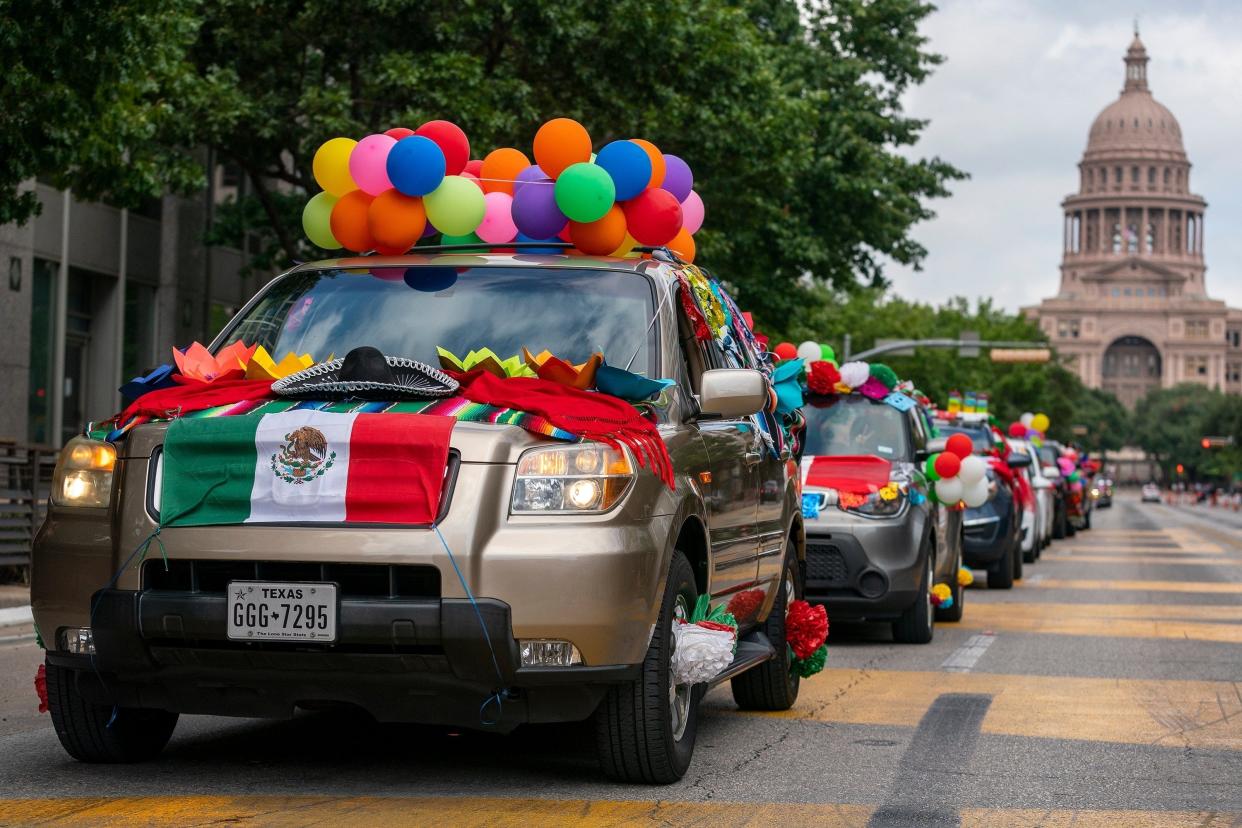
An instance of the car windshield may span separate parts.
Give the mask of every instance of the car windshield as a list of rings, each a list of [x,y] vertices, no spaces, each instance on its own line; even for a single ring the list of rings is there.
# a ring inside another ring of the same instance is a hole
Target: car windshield
[[[910,461],[907,417],[893,407],[858,395],[842,395],[823,402],[811,401],[802,409],[807,421],[804,440],[804,453],[809,456],[852,455],[874,455],[897,461]]]
[[[964,434],[972,440],[975,452],[984,453],[991,451],[994,446],[991,432],[984,426],[975,426],[943,424],[938,427],[938,435],[945,437],[954,434]]]
[[[1045,465],[1052,466],[1056,466],[1058,457],[1056,450],[1053,447],[1045,445],[1037,449],[1041,462]]]
[[[652,282],[638,273],[594,269],[485,266],[431,266],[307,270],[293,273],[278,281],[240,318],[221,345],[238,340],[263,346],[278,360],[289,351],[322,360],[334,353],[338,358],[359,346],[374,346],[386,355],[413,358],[438,367],[437,345],[464,359],[469,351],[489,347],[502,359],[521,353],[523,346],[535,354],[545,350],[576,364],[601,351],[609,363],[653,376],[655,365]]]

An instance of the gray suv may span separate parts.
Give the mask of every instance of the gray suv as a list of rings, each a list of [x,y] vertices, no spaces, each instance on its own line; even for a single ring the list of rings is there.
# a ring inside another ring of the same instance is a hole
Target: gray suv
[[[808,600],[825,604],[832,619],[890,622],[895,641],[906,643],[926,643],[932,640],[935,620],[954,621],[961,619],[964,592],[957,580],[962,557],[962,513],[932,502],[922,464],[930,454],[943,449],[942,441],[931,441],[925,413],[917,406],[904,411],[857,394],[809,398],[803,408],[807,423],[804,436],[804,469],[816,456],[869,455],[890,460],[897,497],[872,494],[861,503],[808,483],[804,491],[807,544],[806,592]],[[953,602],[942,610],[933,605],[932,590],[936,583],[950,586]]]

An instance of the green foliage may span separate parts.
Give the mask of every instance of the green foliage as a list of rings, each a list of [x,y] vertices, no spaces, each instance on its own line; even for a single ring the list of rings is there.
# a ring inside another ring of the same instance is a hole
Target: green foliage
[[[1113,394],[1099,389],[1090,389],[1083,387],[1076,397],[1072,416],[1073,424],[1083,426],[1087,429],[1086,435],[1075,435],[1075,441],[1095,453],[1119,449],[1133,440],[1133,423],[1130,413]]]
[[[1183,383],[1172,388],[1153,390],[1137,404],[1133,417],[1135,442],[1162,463],[1167,479],[1175,479],[1174,467],[1179,463],[1185,466],[1187,474],[1191,479],[1214,478],[1230,478],[1242,469],[1238,447],[1204,449],[1200,441],[1206,436],[1234,436],[1235,444],[1242,433],[1242,404],[1219,391],[1195,384]]]
[[[0,0],[0,50],[5,56],[0,85],[0,224],[25,221],[38,212],[38,200],[22,183],[35,177],[59,188],[71,185],[78,196],[89,199],[107,197],[119,205],[134,206],[169,189],[183,191],[204,185],[201,168],[187,148],[193,146],[187,109],[190,73],[182,58],[196,36],[198,20],[192,0],[118,0],[106,3],[59,0]]]
[[[925,252],[907,233],[914,223],[932,216],[925,203],[961,173],[942,161],[910,158],[924,123],[903,115],[900,98],[937,64],[917,26],[933,7],[921,0],[835,0],[803,6],[791,0],[613,0],[541,0],[452,3],[435,0],[362,0],[349,4],[292,0],[177,0],[107,4],[2,0],[9,18],[0,25],[0,41],[18,61],[5,82],[5,102],[19,101],[1,128],[7,178],[0,180],[0,220],[28,215],[30,204],[16,193],[16,183],[34,174],[115,200],[200,180],[193,148],[210,147],[249,177],[249,196],[220,212],[221,227],[212,238],[233,238],[242,225],[257,238],[259,268],[314,254],[302,237],[298,214],[277,194],[286,188],[302,198],[318,190],[310,173],[313,153],[323,140],[447,117],[467,130],[476,152],[510,144],[529,153],[535,128],[551,116],[573,116],[588,126],[596,144],[640,135],[689,160],[707,206],[707,223],[698,240],[699,261],[718,270],[760,320],[800,320],[809,310],[806,276],[840,288],[881,283],[884,258],[916,265]]]

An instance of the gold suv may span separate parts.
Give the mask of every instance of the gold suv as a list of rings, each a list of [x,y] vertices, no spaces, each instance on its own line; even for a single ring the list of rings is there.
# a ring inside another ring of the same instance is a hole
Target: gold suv
[[[109,442],[96,432],[74,440],[62,453],[47,521],[35,540],[32,582],[34,617],[46,640],[49,701],[57,732],[67,752],[86,762],[121,762],[151,758],[166,745],[180,713],[289,718],[296,708],[339,706],[366,710],[379,720],[436,723],[508,731],[520,724],[595,719],[601,768],[614,779],[669,783],[686,773],[695,743],[698,701],[711,685],[730,679],[737,704],[750,709],[786,709],[798,695],[784,636],[784,607],[802,594],[804,547],[800,503],[788,449],[765,419],[770,384],[753,345],[698,336],[683,306],[681,264],[677,261],[593,259],[578,256],[434,253],[335,260],[298,266],[265,286],[210,345],[213,352],[237,341],[262,344],[269,353],[343,354],[362,345],[435,365],[438,346],[458,355],[485,344],[501,355],[546,349],[575,363],[598,350],[613,364],[673,382],[642,409],[655,422],[673,463],[672,489],[622,448],[551,439],[516,424],[456,421],[435,528],[311,522],[170,527],[159,530],[164,422],[146,422]],[[690,616],[701,594],[736,614],[740,632],[734,660],[706,683],[676,684],[670,670],[677,620]],[[307,609],[319,637],[257,636],[255,594],[285,603],[313,590],[320,605]]]

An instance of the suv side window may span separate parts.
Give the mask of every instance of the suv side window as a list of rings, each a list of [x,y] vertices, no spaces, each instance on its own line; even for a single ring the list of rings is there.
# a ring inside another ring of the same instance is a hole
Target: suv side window
[[[916,452],[922,450],[926,447],[928,437],[924,427],[923,419],[917,407],[911,409],[908,414],[908,418],[911,424],[911,435],[913,443],[913,447]]]

